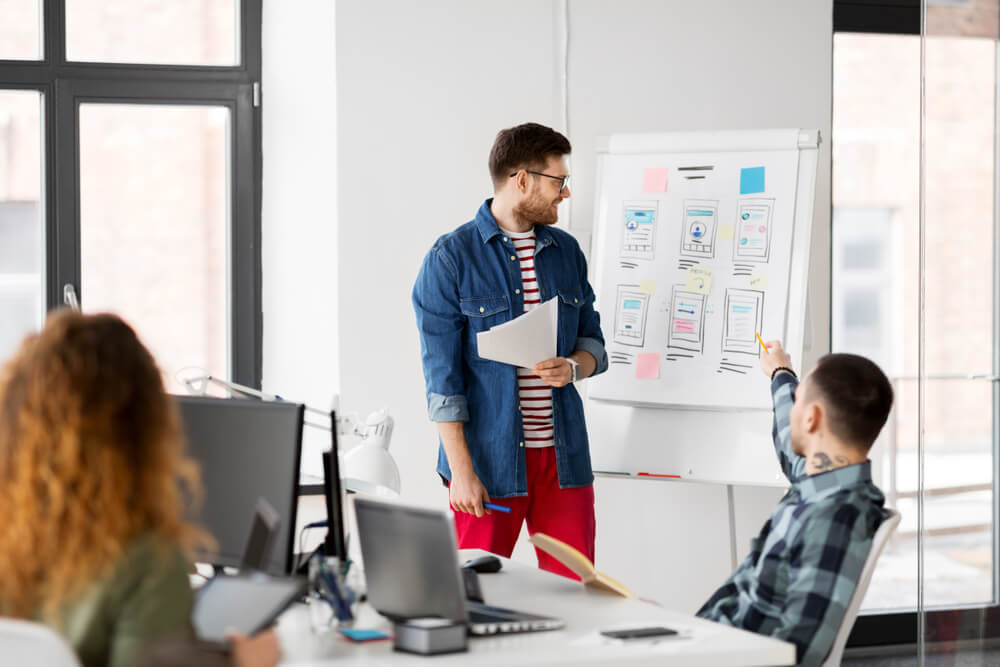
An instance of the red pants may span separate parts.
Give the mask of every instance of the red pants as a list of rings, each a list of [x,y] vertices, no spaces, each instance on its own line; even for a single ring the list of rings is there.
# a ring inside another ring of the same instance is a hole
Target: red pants
[[[554,447],[526,448],[526,460],[528,495],[495,499],[491,498],[491,502],[510,507],[511,514],[495,511],[481,517],[453,510],[459,548],[478,548],[509,558],[521,531],[522,522],[526,521],[529,534],[540,532],[560,540],[576,548],[594,562],[595,528],[594,499],[593,485],[570,489],[559,489]],[[579,579],[572,571],[544,552],[536,548],[538,564],[541,569],[575,579]]]

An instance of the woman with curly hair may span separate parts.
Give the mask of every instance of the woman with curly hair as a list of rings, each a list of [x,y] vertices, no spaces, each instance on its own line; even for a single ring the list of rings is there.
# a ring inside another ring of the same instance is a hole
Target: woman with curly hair
[[[4,516],[0,524],[0,614],[43,621],[65,634],[86,666],[127,665],[160,639],[191,636],[192,595],[188,577],[191,553],[211,539],[183,519],[186,505],[201,494],[198,465],[186,456],[179,418],[156,363],[130,327],[113,314],[86,315],[66,310],[51,315],[42,331],[29,336],[0,373],[0,503]]]

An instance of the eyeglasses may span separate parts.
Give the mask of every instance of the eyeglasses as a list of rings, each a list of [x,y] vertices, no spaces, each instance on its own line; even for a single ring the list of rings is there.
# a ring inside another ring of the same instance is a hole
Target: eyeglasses
[[[559,191],[562,192],[568,188],[570,180],[570,174],[563,177],[551,175],[536,171],[526,169],[525,171],[530,174],[546,177],[560,182],[560,186]],[[509,178],[516,176],[518,172],[514,172],[509,175]]]

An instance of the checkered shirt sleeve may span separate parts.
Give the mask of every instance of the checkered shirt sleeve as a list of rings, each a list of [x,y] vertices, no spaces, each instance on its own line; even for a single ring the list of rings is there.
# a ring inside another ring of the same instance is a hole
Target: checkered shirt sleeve
[[[771,388],[774,408],[772,432],[773,442],[779,462],[784,473],[790,482],[795,482],[805,474],[805,459],[792,452],[790,430],[790,413],[794,403],[794,394],[799,383],[797,378],[792,374],[782,372],[777,374],[772,381]]]

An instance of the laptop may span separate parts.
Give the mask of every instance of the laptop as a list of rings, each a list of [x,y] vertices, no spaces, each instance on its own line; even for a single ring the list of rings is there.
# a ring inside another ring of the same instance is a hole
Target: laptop
[[[564,627],[564,622],[555,618],[515,611],[467,600],[458,561],[453,521],[450,513],[405,506],[356,496],[354,501],[361,549],[366,575],[368,600],[378,612],[395,621],[421,617],[438,617],[467,624],[469,635],[480,636],[506,633],[554,630]]]

